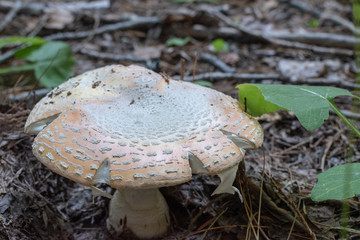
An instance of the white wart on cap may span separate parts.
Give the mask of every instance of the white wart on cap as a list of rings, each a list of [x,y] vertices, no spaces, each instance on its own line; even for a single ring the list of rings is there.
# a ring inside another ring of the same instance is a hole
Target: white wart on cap
[[[170,79],[142,67],[113,65],[93,70],[73,78],[53,90],[36,105],[26,122],[25,131],[31,134],[37,134],[33,146],[34,155],[45,165],[59,174],[80,183],[91,186],[97,183],[106,183],[117,189],[144,188],[148,189],[179,184],[190,180],[192,173],[207,174],[217,174],[237,165],[243,158],[246,148],[255,148],[261,145],[263,138],[263,132],[258,122],[242,111],[236,100],[217,91],[190,83]]]

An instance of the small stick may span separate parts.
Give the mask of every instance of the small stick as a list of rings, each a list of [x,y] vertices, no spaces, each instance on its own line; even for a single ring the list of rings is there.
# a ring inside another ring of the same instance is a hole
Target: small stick
[[[310,235],[313,240],[316,240],[317,238],[315,234],[311,229],[308,223],[303,215],[292,200],[289,197],[289,196],[284,193],[278,184],[279,183],[276,183],[274,179],[271,177],[270,179],[271,181],[278,191],[278,192],[286,201],[289,205],[290,209],[298,216],[306,230],[307,230],[309,235]]]
[[[184,79],[184,69],[185,61],[182,57],[180,61],[180,74],[181,78],[180,78],[182,82]]]
[[[193,74],[192,83],[193,81],[194,83],[196,70],[198,58],[198,52],[196,52],[194,65]]]
[[[148,17],[134,16],[125,21],[118,22],[113,24],[104,25],[98,28],[90,30],[70,32],[64,32],[52,34],[44,37],[47,40],[67,40],[85,38],[91,34],[95,35],[102,34],[106,32],[110,32],[138,28],[149,28],[162,22],[162,19],[155,17]]]
[[[281,76],[280,74],[265,74],[243,73],[235,73],[213,72],[199,74],[195,76],[195,80],[204,80],[213,82],[217,81],[226,80],[231,79],[229,80],[245,81],[254,80],[252,81],[272,80],[299,85],[300,84],[323,85],[327,85],[331,84],[331,86],[335,86],[347,89],[359,88],[360,84],[352,83],[350,78],[343,81],[330,81],[324,78],[300,79],[293,80],[288,77]],[[192,76],[185,76],[183,81],[192,81]],[[179,79],[181,77],[176,75],[172,77],[175,79]]]
[[[146,63],[152,60],[146,58],[138,57],[135,56],[130,54],[119,54],[107,53],[89,49],[84,48],[80,48],[78,52],[82,54],[96,58],[109,60],[116,61],[129,61],[139,63]]]
[[[287,240],[290,240],[290,238],[292,234],[295,224],[297,216],[297,213],[295,213],[294,220],[291,226],[288,236]],[[300,208],[301,198],[298,203],[298,208]]]
[[[325,164],[327,156],[335,140],[336,141],[338,139],[342,132],[340,131],[339,131],[335,134],[336,135],[332,137],[326,145],[326,147],[323,155],[321,159],[321,160],[320,168],[323,172],[325,168]]]
[[[245,96],[244,101],[244,110],[246,114],[247,112],[247,99]]]
[[[6,16],[2,21],[0,24],[0,32],[14,19],[17,13],[20,9],[22,5],[22,1],[21,0],[17,0],[13,7],[12,8]]]
[[[260,232],[259,234],[260,229],[261,213],[262,203],[262,199],[264,183],[266,159],[265,155],[265,151],[264,146],[262,146],[263,158],[263,164],[262,175],[260,189],[259,204],[258,215],[257,224],[258,226],[257,231],[257,235],[256,235],[259,240],[260,238]]]
[[[201,55],[200,53],[200,61],[204,61],[209,63],[211,64],[222,71],[223,72],[236,72],[236,68],[231,67],[229,66],[221,60],[215,56],[206,53],[202,53]]]
[[[330,48],[322,47],[314,45],[306,44],[298,42],[292,42],[285,40],[270,38],[265,34],[261,34],[251,31],[246,28],[233,23],[231,19],[220,12],[216,11],[207,10],[209,15],[214,16],[222,21],[226,25],[233,28],[247,36],[251,37],[255,41],[269,43],[279,46],[290,48],[300,49],[309,51],[322,54],[335,54],[348,57],[353,55],[353,51],[348,49]]]

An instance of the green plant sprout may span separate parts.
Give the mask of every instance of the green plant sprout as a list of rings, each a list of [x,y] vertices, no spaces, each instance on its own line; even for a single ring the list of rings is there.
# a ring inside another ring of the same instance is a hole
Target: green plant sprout
[[[6,46],[12,46],[16,44],[27,44],[24,48],[15,51],[14,57],[20,59],[27,61],[27,63],[23,65],[9,67],[0,69],[0,74],[9,74],[17,72],[29,71],[33,71],[37,80],[38,80],[41,86],[48,87],[54,87],[66,81],[72,73],[71,70],[75,62],[72,56],[72,52],[70,46],[64,42],[54,41],[47,41],[44,39],[37,37],[33,38],[23,37],[10,37],[0,39],[0,49]]]
[[[317,19],[311,19],[307,24],[308,27],[315,28],[319,26],[320,24],[319,20]]]
[[[166,45],[169,46],[185,46],[188,42],[189,44],[190,38],[191,37],[181,38],[173,37],[175,38],[171,38],[166,41]]]
[[[213,45],[214,50],[216,53],[221,52],[228,52],[230,50],[230,46],[229,45],[224,39],[220,38],[217,39],[215,39],[212,43],[212,47]]]

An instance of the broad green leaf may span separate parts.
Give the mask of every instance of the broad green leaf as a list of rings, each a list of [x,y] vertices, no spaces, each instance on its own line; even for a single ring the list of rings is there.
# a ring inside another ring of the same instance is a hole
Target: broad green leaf
[[[47,87],[53,87],[57,86],[68,79],[71,74],[71,69],[74,64],[74,60],[69,45],[63,42],[57,42],[49,42],[39,46],[31,46],[20,50],[14,55],[17,57],[28,61],[34,63],[35,78],[39,79],[41,85]]]
[[[333,167],[326,171],[318,175],[318,182],[312,191],[311,196],[312,200],[317,201],[322,201],[331,199],[340,200],[346,199],[355,196],[356,194],[360,194],[360,163],[349,163]]]
[[[221,38],[219,38],[215,40],[212,43],[213,49],[214,47],[215,52],[228,52],[230,48],[228,43],[223,39]]]
[[[52,58],[37,62],[35,66],[35,74],[36,78],[40,80],[41,85],[48,87],[53,87],[57,86],[67,80],[70,76],[72,74],[71,69],[75,62],[72,56],[71,48],[66,44],[67,45],[57,49],[57,52],[51,52],[55,55]]]
[[[237,86],[239,89],[239,99],[243,104],[243,99],[247,98],[247,108],[251,114],[258,116],[262,114],[272,112],[281,109],[292,111],[296,116],[302,125],[308,130],[312,130],[322,125],[325,120],[329,118],[329,107],[333,105],[331,102],[336,97],[342,95],[353,96],[349,91],[343,89],[332,87],[305,86],[285,85],[246,84],[242,84]],[[254,90],[254,86],[260,90],[261,94]]]
[[[37,62],[51,59],[55,57],[58,53],[59,51],[65,49],[67,52],[69,48],[69,45],[63,42],[53,41],[52,42],[48,42],[39,46],[35,45],[36,46],[30,46],[26,48],[19,50],[15,53],[15,57],[26,60],[32,62]]]
[[[243,84],[236,86],[239,90],[239,97],[240,103],[244,106],[245,102],[245,98],[246,98],[246,102],[247,112],[254,116],[259,116],[263,114],[276,111],[283,108],[280,107],[270,102],[264,100],[264,97],[261,91],[258,87],[248,84]]]
[[[167,40],[166,43],[167,46],[183,46],[187,44],[190,40],[190,38],[188,37],[184,38],[172,38]]]
[[[75,62],[72,56],[71,49],[67,43],[54,41],[47,42],[40,38],[28,39],[14,37],[10,39],[4,40],[4,43],[16,42],[29,40],[29,43],[33,43],[33,45],[28,46],[15,52],[15,57],[28,61],[31,63],[20,66],[11,67],[3,69],[0,69],[0,74],[20,71],[33,70],[36,78],[37,78],[42,86],[49,87],[55,87],[68,79],[71,74],[71,69]]]
[[[0,38],[0,49],[5,46],[9,45],[18,44],[25,44],[38,45],[43,44],[47,41],[45,39],[38,37],[27,37],[13,36],[15,37]]]

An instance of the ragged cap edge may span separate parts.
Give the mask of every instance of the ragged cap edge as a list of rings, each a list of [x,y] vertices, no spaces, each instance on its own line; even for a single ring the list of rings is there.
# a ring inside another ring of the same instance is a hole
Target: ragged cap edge
[[[221,181],[217,188],[216,188],[212,194],[212,195],[224,193],[234,194],[235,192],[233,187],[233,183],[235,179],[237,170],[238,169],[238,165],[236,165],[232,167],[217,174],[220,178]]]
[[[190,151],[193,157],[187,157],[186,159],[190,165],[195,161],[200,165],[196,167],[192,166],[193,173],[210,174],[216,174],[220,171],[227,170],[241,161],[245,152],[243,148],[250,148],[254,147],[243,139],[246,138],[256,147],[260,145],[262,141],[263,135],[261,127],[258,123],[244,113],[235,113],[242,110],[237,108],[237,101],[214,90],[203,88],[212,93],[216,92],[219,96],[219,102],[213,102],[210,104],[220,104],[217,108],[221,109],[221,105],[225,102],[229,107],[230,111],[226,110],[220,110],[227,122],[220,124],[218,129],[219,135],[223,135],[228,143],[227,149],[222,155],[221,159],[209,158],[212,162],[203,162],[207,157],[200,157],[206,152],[201,148],[207,148],[211,145],[201,145],[202,140],[198,138],[198,147],[194,147],[195,151]],[[95,183],[110,183],[112,186],[116,180],[116,176],[110,177],[106,171],[111,170],[101,170],[105,160],[101,160],[101,163],[97,164],[96,168],[92,169],[91,173],[84,172],[81,174],[87,178],[79,180],[73,174],[63,173],[67,163],[65,162],[50,168],[57,172],[62,172],[59,174],[86,185],[91,185]],[[152,183],[145,183],[149,180],[142,174],[137,174],[136,177],[139,181],[129,182],[121,187],[135,187],[144,188],[153,187]],[[40,121],[37,125],[31,125],[28,132],[38,133],[42,128],[56,118],[60,114],[56,113],[57,114]],[[173,185],[188,181],[192,177],[190,172],[186,176],[175,179],[171,179],[171,183],[167,182],[170,179],[159,180],[155,182],[161,186]],[[47,161],[57,155],[59,150],[55,149],[57,151],[48,152],[40,155]],[[231,163],[226,163],[218,164],[222,161],[226,161],[231,158]],[[62,92],[57,95],[53,93],[53,97],[62,96]],[[187,87],[189,83],[183,83],[179,83]],[[164,91],[164,84],[162,84],[161,93]],[[240,145],[238,150],[235,145]],[[38,154],[41,149],[37,148]],[[47,144],[51,144],[50,140]],[[167,80],[171,82],[172,80]]]

